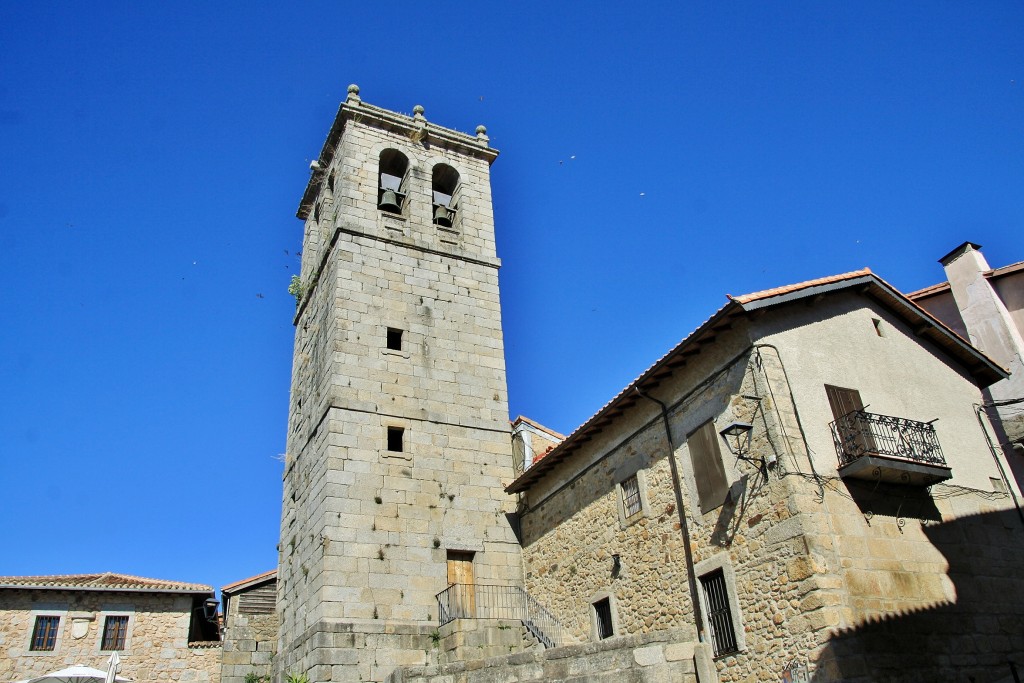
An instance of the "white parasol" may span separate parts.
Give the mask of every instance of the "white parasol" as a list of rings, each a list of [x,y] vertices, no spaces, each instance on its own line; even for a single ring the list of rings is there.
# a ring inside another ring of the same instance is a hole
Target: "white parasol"
[[[86,666],[75,665],[37,677],[17,682],[18,683],[102,683],[106,680],[109,672]],[[128,679],[118,676],[113,680],[117,683],[128,683]]]

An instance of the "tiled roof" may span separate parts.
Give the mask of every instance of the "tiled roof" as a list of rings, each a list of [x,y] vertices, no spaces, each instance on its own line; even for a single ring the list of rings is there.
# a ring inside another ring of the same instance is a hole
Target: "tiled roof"
[[[920,289],[906,294],[906,297],[912,301],[941,293],[949,290],[950,286],[948,282],[943,282]]]
[[[238,591],[240,589],[269,580],[276,579],[277,570],[273,569],[242,580],[231,583],[222,587],[220,591],[229,593]]]
[[[950,290],[950,286],[949,282],[942,282],[937,284],[908,293],[906,297],[911,300],[917,300],[945,292]],[[1024,271],[1024,260],[998,268],[988,270],[983,272],[983,276],[987,279],[997,279],[1001,277],[1015,273]]]
[[[545,471],[553,467],[589,438],[585,436],[588,431],[613,418],[624,410],[632,406],[637,400],[634,389],[638,387],[643,380],[659,377],[663,374],[672,374],[671,365],[665,362],[685,347],[698,344],[707,331],[712,330],[719,319],[726,316],[727,309],[736,305],[731,303],[720,309],[692,333],[659,359],[576,429],[567,436],[561,443],[537,457],[528,469],[506,488],[507,492],[514,493],[523,491]],[[661,368],[664,364],[669,368]],[[557,457],[549,458],[549,454]]]
[[[0,576],[0,588],[49,589],[60,589],[102,591],[182,592],[189,593],[213,593],[213,588],[209,585],[156,579],[106,572],[105,573],[29,576]]]
[[[872,274],[868,267],[860,270],[811,280],[734,297],[729,294],[729,299],[740,304],[747,304],[755,301],[759,301],[797,292],[819,286],[838,283]]]
[[[996,278],[1016,272],[1024,271],[1024,261],[1019,262],[991,270],[985,273],[984,276],[989,279]]]
[[[534,461],[532,466],[505,488],[508,493],[522,492],[578,449],[618,415],[635,404],[642,386],[652,388],[686,363],[685,356],[699,353],[702,345],[713,343],[718,332],[731,326],[731,319],[752,311],[853,287],[862,287],[876,301],[914,325],[916,334],[932,342],[958,361],[984,386],[1007,376],[1007,372],[933,316],[865,267],[859,270],[738,296],[728,296],[729,302],[645,371],[553,449]]]

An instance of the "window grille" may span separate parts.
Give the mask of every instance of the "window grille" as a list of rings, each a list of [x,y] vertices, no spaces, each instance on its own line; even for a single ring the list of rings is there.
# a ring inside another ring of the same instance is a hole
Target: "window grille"
[[[59,625],[60,617],[56,616],[37,616],[34,627],[30,648],[33,651],[52,651],[55,649],[57,633]]]
[[[737,642],[730,609],[726,583],[723,571],[719,569],[700,578],[704,592],[708,621],[712,637],[715,657],[738,651]]]
[[[596,614],[598,635],[599,639],[605,639],[614,635],[611,608],[609,598],[604,598],[592,604]]]
[[[105,622],[101,646],[101,650],[109,651],[114,650],[124,650],[126,641],[129,616],[107,616]]]
[[[640,512],[642,507],[640,495],[638,477],[634,474],[621,483],[624,514],[627,519]]]

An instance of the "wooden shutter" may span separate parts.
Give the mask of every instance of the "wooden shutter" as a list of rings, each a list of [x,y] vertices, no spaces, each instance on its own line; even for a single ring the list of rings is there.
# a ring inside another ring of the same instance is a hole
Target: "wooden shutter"
[[[843,388],[825,384],[825,389],[836,424],[838,434],[845,458],[852,459],[864,454],[875,451],[875,443],[868,421],[851,414],[857,411],[864,411],[864,406],[858,390]]]
[[[834,418],[837,420],[852,412],[863,410],[863,404],[858,390],[848,389],[829,385],[825,385],[826,392]]]
[[[272,581],[265,584],[238,594],[238,613],[264,614],[273,614],[276,610],[276,581]]]
[[[718,440],[719,436],[715,430],[713,421],[708,421],[686,438],[698,492],[701,511],[706,512],[722,505],[729,487],[723,464]]]

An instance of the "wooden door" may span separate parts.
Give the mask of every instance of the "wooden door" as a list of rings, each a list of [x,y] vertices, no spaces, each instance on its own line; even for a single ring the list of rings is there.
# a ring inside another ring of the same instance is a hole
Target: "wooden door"
[[[455,618],[475,618],[475,588],[473,570],[473,552],[448,551],[447,558],[447,577],[449,586],[454,586],[450,594],[449,606]]]

